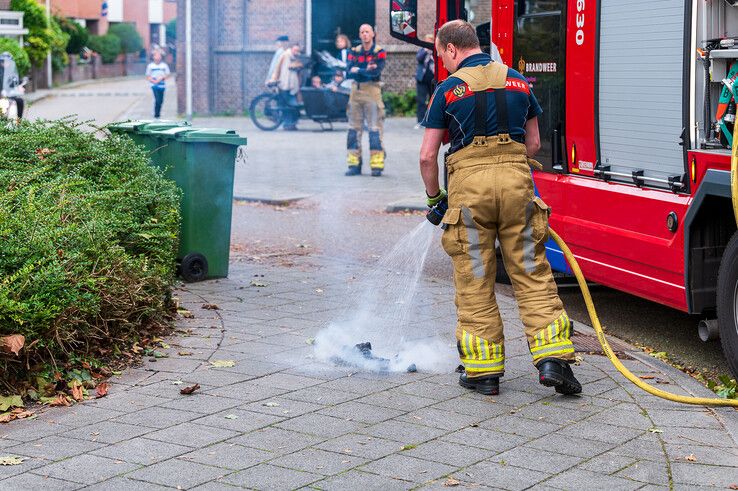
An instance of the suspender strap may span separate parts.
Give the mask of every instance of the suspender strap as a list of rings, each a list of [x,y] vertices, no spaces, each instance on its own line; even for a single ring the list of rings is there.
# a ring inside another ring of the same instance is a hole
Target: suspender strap
[[[506,93],[505,89],[494,89],[495,98],[497,115],[497,134],[509,134],[508,113],[506,98]]]
[[[483,137],[487,136],[487,115],[488,111],[487,106],[487,91],[480,91],[478,92],[474,92],[475,100],[475,130],[474,135]]]
[[[487,125],[487,102],[488,92],[484,91],[474,92],[475,100],[475,128],[474,135],[483,137],[488,136]],[[509,134],[508,112],[505,89],[494,89],[497,117],[497,134]]]

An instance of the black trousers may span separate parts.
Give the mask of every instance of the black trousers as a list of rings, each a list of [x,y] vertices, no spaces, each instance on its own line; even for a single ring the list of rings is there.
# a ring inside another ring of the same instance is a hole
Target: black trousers
[[[434,89],[435,83],[432,79],[430,82],[416,82],[416,100],[417,104],[416,111],[417,122],[420,123],[424,119],[428,103]]]

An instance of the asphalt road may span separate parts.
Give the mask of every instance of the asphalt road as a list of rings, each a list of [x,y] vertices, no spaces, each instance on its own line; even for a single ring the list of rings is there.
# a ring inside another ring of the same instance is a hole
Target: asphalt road
[[[375,262],[402,236],[424,219],[420,214],[389,214],[384,211],[388,205],[398,201],[422,203],[423,187],[417,172],[417,153],[422,135],[411,119],[389,119],[386,124],[385,141],[388,152],[387,171],[380,179],[366,176],[344,178],[345,123],[336,125],[336,131],[322,133],[313,122],[301,121],[297,133],[258,131],[246,117],[195,118],[194,126],[234,128],[249,139],[244,159],[236,164],[235,195],[261,199],[305,198],[287,207],[238,202],[234,207],[232,241],[235,256],[255,261],[277,258],[288,263],[290,255],[321,254],[338,260]],[[600,318],[609,333],[636,344],[665,352],[677,363],[713,374],[728,373],[719,342],[702,343],[697,336],[697,319],[672,309],[603,287],[594,287],[593,294]],[[29,118],[54,118],[76,113],[80,119],[104,123],[120,120],[150,117],[151,95],[145,80],[127,79],[56,90],[53,95],[31,106]],[[426,262],[426,274],[443,279],[451,279],[450,263],[436,241]],[[590,324],[578,288],[561,288],[560,293],[572,318]],[[174,85],[172,80],[167,92],[163,113],[164,118],[176,118]],[[499,285],[500,294],[512,295],[511,287]]]

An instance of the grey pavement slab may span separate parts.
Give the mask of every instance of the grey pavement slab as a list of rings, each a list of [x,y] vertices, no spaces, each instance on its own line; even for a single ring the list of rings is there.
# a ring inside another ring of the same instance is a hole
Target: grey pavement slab
[[[66,480],[82,484],[92,484],[103,481],[115,476],[123,474],[137,468],[137,465],[128,463],[120,460],[115,460],[88,454],[76,456],[62,461],[50,464],[34,470],[34,473],[41,476]]]
[[[360,470],[385,476],[387,477],[422,483],[430,481],[454,472],[458,468],[449,465],[420,459],[401,454],[394,454],[375,461],[359,468]]]
[[[738,446],[728,430],[738,413],[681,406],[642,394],[611,368],[602,356],[584,354],[576,371],[585,386],[582,397],[562,397],[537,383],[512,297],[497,295],[506,324],[508,362],[500,396],[486,397],[459,387],[453,365],[436,373],[372,373],[320,361],[307,341],[332,320],[350,317],[353,298],[362,303],[361,279],[371,274],[376,257],[346,255],[330,240],[342,226],[333,198],[360,216],[379,212],[371,219],[386,220],[381,211],[365,210],[343,194],[331,194],[334,170],[316,162],[313,176],[291,175],[272,190],[310,193],[315,196],[277,212],[271,207],[244,205],[235,206],[234,232],[250,215],[273,213],[290,226],[282,251],[309,242],[306,255],[268,257],[275,236],[261,238],[264,251],[234,251],[230,279],[186,285],[176,294],[196,318],[177,320],[177,330],[168,340],[170,357],[130,369],[112,380],[110,396],[76,406],[45,411],[34,421],[22,421],[1,427],[0,453],[15,453],[29,458],[19,466],[0,466],[0,489],[74,489],[90,484],[90,489],[236,489],[293,489],[308,486],[319,489],[441,489],[449,474],[461,482],[457,489],[664,489],[670,468],[675,489],[698,489],[706,484],[724,488],[738,481]],[[417,304],[410,311],[409,335],[439,340],[453,354],[455,320],[450,281],[421,277]],[[394,164],[383,180],[340,181],[349,193],[378,193],[380,206],[412,195],[414,164]],[[667,389],[699,392],[693,381],[654,360],[630,360],[628,364],[640,374],[652,374],[671,381]],[[269,189],[271,177],[261,161],[250,168],[237,170],[240,188],[253,176],[254,193]],[[191,396],[179,395],[180,382],[201,384],[202,389]],[[234,359],[234,368],[211,368],[208,360]],[[310,206],[321,218],[301,225]],[[248,286],[256,274],[270,286],[257,288]],[[219,311],[202,310],[202,303],[219,304]],[[286,135],[259,135],[284,143]],[[190,357],[176,355],[183,348],[194,353]],[[255,153],[266,151],[261,142],[255,144]],[[352,237],[339,238],[352,246]],[[212,119],[225,126],[230,120]],[[309,225],[309,235],[299,229]]]
[[[173,459],[154,464],[127,474],[126,477],[134,479],[176,488],[188,489],[201,484],[218,479],[232,472],[232,471],[178,459]]]
[[[283,468],[266,464],[263,464],[232,474],[223,479],[224,482],[252,489],[263,490],[288,490],[297,489],[323,479],[323,475],[293,470],[288,471]]]

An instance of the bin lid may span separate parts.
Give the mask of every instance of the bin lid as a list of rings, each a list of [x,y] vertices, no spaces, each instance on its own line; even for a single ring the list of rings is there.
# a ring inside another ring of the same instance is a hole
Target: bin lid
[[[154,132],[155,131],[150,132],[156,134],[156,136],[165,138],[170,139],[174,139],[178,134],[183,133],[195,131],[191,126],[180,126],[176,127],[164,128]]]
[[[110,124],[109,128],[114,131],[129,133],[144,133],[151,130],[166,129],[174,127],[188,126],[191,124],[186,121],[162,120],[135,120],[131,121],[128,121]]]
[[[246,145],[247,141],[246,137],[242,137],[234,130],[229,130],[218,128],[205,128],[201,129],[192,129],[192,131],[177,133],[176,137],[179,141],[195,143],[202,143],[215,142],[239,146],[240,145]]]
[[[149,121],[137,127],[136,130],[142,134],[147,134],[156,133],[173,128],[191,128],[190,123],[186,121],[162,120],[157,120],[153,121]]]

